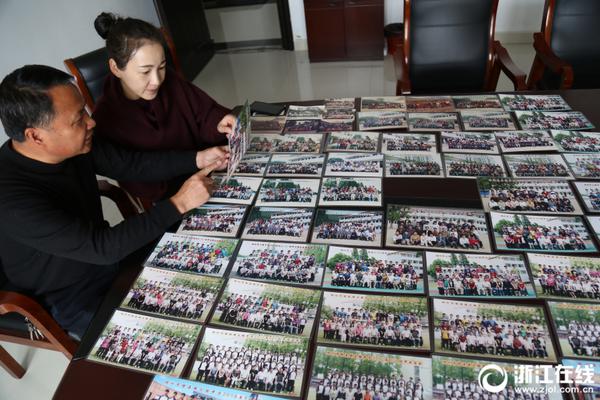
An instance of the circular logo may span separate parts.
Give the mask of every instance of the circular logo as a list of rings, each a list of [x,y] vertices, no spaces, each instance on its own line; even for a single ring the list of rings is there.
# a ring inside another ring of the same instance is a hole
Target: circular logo
[[[488,364],[480,370],[478,376],[478,380],[479,386],[483,389],[492,393],[498,393],[502,391],[506,387],[508,380],[508,376],[505,370],[501,367],[496,364]],[[503,378],[502,382],[497,385],[492,384],[488,382],[490,375],[494,375],[495,372],[500,374]]]

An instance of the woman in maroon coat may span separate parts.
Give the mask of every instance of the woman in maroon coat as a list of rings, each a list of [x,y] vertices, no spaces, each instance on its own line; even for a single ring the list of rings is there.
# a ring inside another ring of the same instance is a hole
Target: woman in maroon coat
[[[111,72],[105,81],[103,94],[95,106],[93,117],[97,124],[94,132],[132,150],[150,151],[155,150],[206,150],[202,153],[207,163],[227,155],[226,134],[231,133],[235,120],[228,109],[218,104],[204,92],[167,67],[164,49],[164,39],[159,29],[144,21],[131,18],[122,19],[103,12],[95,20],[95,27],[100,36],[104,38],[109,56],[109,67]],[[165,198],[180,186],[180,180],[154,183],[136,182],[121,182],[122,186],[133,195],[150,202]]]

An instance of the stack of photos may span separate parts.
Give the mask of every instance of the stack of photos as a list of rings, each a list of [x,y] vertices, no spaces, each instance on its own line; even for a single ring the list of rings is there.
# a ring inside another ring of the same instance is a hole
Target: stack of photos
[[[323,297],[323,303],[321,308],[317,343],[333,344],[347,346],[386,348],[401,348],[405,350],[421,350],[426,351],[430,349],[429,322],[427,301],[426,297],[392,296],[385,296],[330,292],[325,291]]]
[[[205,322],[207,315],[212,308],[223,282],[220,278],[149,268],[144,268],[130,289],[128,294],[121,304],[121,308],[127,309],[160,317],[166,317],[191,322]]]
[[[322,154],[303,154],[299,155],[289,154],[274,154],[271,158],[266,174],[269,177],[285,176],[304,177],[321,177],[325,160],[325,156]]]
[[[384,158],[383,154],[375,153],[341,153],[333,153],[328,155],[325,171],[325,176],[348,176],[383,177],[383,164]]]
[[[458,113],[408,113],[408,129],[411,131],[460,131],[460,126],[458,120]]]
[[[553,138],[562,152],[588,152],[595,153],[600,151],[600,132],[586,132],[562,130],[550,130],[551,134]]]
[[[348,132],[336,132],[330,133],[326,142],[325,149],[326,152],[342,151],[349,152],[377,152],[379,144],[379,137],[381,135],[377,132],[367,132],[352,131]]]
[[[432,359],[433,391],[433,400],[458,400],[501,399],[512,400],[534,398],[538,400],[559,400],[563,399],[558,383],[551,383],[544,374],[544,370],[530,365],[501,363],[496,361],[492,364],[488,361],[469,358],[446,357],[434,355]],[[527,371],[528,378],[520,379],[524,376],[523,371]]]
[[[567,394],[566,398],[570,400],[578,400],[582,399],[589,400],[595,400],[600,398],[600,362],[596,361],[576,359],[571,359],[563,358],[561,364],[570,368],[575,371],[581,371],[579,376],[574,379],[568,387],[571,392]]]
[[[507,250],[533,252],[595,252],[596,248],[581,217],[548,216],[525,214],[511,214],[492,212],[490,213],[496,246],[497,250]]]
[[[382,181],[378,178],[349,178],[323,178],[319,201],[319,206],[349,206],[372,207],[381,207],[382,203]]]
[[[402,133],[384,133],[382,141],[382,153],[394,155],[404,152],[432,153],[436,153],[437,151],[436,139],[435,134],[424,134]]]
[[[248,400],[282,400],[285,398],[264,395],[210,385],[183,379],[172,378],[158,375],[155,376],[143,399],[146,400],[221,400],[225,399]]]
[[[528,253],[527,256],[534,281],[537,297],[563,299],[582,300],[590,302],[600,302],[600,259],[588,257],[578,257],[543,254]]]
[[[358,123],[358,129],[362,131],[389,129],[400,129],[408,127],[407,126],[406,112],[386,111],[381,112],[377,111],[366,111],[357,113]]]
[[[231,133],[227,135],[228,143],[229,156],[226,175],[227,179],[232,176],[242,158],[246,152],[248,147],[248,136],[251,130],[250,125],[250,107],[247,99],[236,118],[236,120]]]
[[[575,177],[581,179],[600,179],[600,156],[596,153],[592,154],[586,153],[568,153],[563,155],[566,161],[570,167]]]
[[[505,177],[506,173],[501,156],[496,155],[464,154],[457,153],[453,154],[444,154],[444,164],[447,177],[465,178],[474,179],[478,177],[487,177],[492,178]]]
[[[556,130],[586,130],[593,129],[594,125],[580,112],[557,112],[527,111],[516,111],[515,114],[521,128],[525,130],[533,130],[540,129],[545,130],[549,129]]]
[[[211,318],[211,323],[231,326],[245,330],[267,332],[297,336],[310,337],[312,332],[321,295],[320,291],[316,290],[293,287],[287,287],[259,282],[234,279],[230,279]]]
[[[437,153],[415,153],[407,152],[405,153],[398,153],[394,155],[387,155],[385,159],[386,164],[385,173],[385,177],[409,177],[432,178],[444,178],[441,155]]]
[[[547,301],[557,335],[560,349],[563,357],[600,359],[600,304],[591,304],[571,302],[561,302]]]
[[[245,154],[244,156],[240,161],[235,171],[234,170],[234,175],[241,176],[255,176],[262,177],[264,174],[271,157],[271,154],[257,153],[252,154]]]
[[[293,206],[300,207],[315,207],[318,199],[320,183],[320,179],[303,179],[267,178],[263,180],[256,202],[256,206],[270,206],[274,207],[278,206],[285,207]]]
[[[234,266],[231,273],[231,277],[236,277],[271,282],[282,282],[288,284],[297,284],[320,287],[322,280],[327,248],[323,245],[282,243],[250,241],[243,241],[238,253]]]
[[[433,303],[434,351],[454,355],[460,354],[490,358],[504,358],[522,361],[547,362],[556,362],[557,359],[543,307],[539,306],[508,305],[495,303],[475,302],[434,298]]]
[[[571,108],[560,95],[528,95],[506,94],[499,94],[500,100],[505,110],[510,111],[570,111]]]
[[[252,153],[318,153],[320,152],[323,134],[287,134],[283,136],[279,135],[265,134],[249,134],[249,144],[247,152]]]
[[[491,154],[498,154],[499,152],[495,137],[493,133],[480,133],[474,132],[470,133],[464,132],[442,132],[441,136],[442,152],[474,153]]]
[[[326,98],[324,102],[325,107],[327,110],[332,109],[355,109],[355,98],[350,97],[348,98]]]
[[[429,295],[439,297],[504,298],[529,298],[536,297],[527,271],[523,257],[519,255],[481,255],[428,252],[426,254],[428,278]]]
[[[292,337],[283,335],[230,331],[207,328],[201,343],[198,349],[190,378],[199,381],[235,389],[241,389],[254,392],[299,397],[301,393],[307,355],[308,339],[299,337]]]
[[[354,118],[352,115],[352,119],[343,120],[337,119],[332,119],[326,120],[324,119],[320,121],[317,131],[321,133],[331,132],[348,131],[352,131],[354,128]]]
[[[313,134],[318,132],[321,124],[321,119],[287,119],[284,128],[284,133],[289,134]]]
[[[503,131],[495,134],[503,153],[512,153],[538,151],[557,151],[558,148],[549,133],[545,131]]]
[[[363,248],[330,246],[328,254],[323,287],[344,290],[350,290],[370,292],[418,294],[424,294],[423,277],[423,263],[422,254],[418,252],[403,252],[395,250],[379,250]]]
[[[130,369],[134,369],[153,374],[157,373],[176,377],[180,376],[191,354],[192,349],[200,333],[201,326],[199,325],[163,319],[116,310],[112,317],[98,338],[88,357],[90,360]]]
[[[456,110],[468,110],[473,109],[486,110],[503,109],[502,105],[496,95],[472,95],[470,96],[453,96],[452,99],[454,103]]]
[[[567,165],[562,157],[556,154],[521,154],[519,155],[505,155],[504,157],[511,175],[516,178],[553,178],[574,179]]]
[[[410,112],[423,113],[443,113],[456,111],[451,97],[447,96],[421,96],[417,97],[413,96],[406,97],[407,110]]]
[[[307,106],[289,105],[286,116],[287,116],[287,119],[321,119],[325,113],[325,106]]]
[[[405,112],[407,107],[405,98],[401,96],[385,96],[381,97],[361,97],[361,111],[398,111]]]
[[[291,242],[306,242],[311,224],[314,210],[311,208],[291,208],[269,207],[254,207],[249,214],[242,235],[242,239],[250,239],[267,240]]]
[[[594,213],[600,213],[600,183],[596,182],[589,182],[575,181],[574,185],[585,207],[587,212]]]
[[[285,125],[286,120],[286,116],[251,116],[251,132],[258,134],[281,134]]]
[[[431,399],[432,376],[431,371],[431,360],[427,358],[372,352],[318,346],[316,350],[308,392],[307,399],[312,400],[339,399],[401,399],[422,400]]]
[[[488,212],[493,211],[537,214],[541,213],[552,214],[572,214],[579,215],[584,214],[568,182],[564,180],[542,180],[502,178],[496,179],[479,178],[478,184],[484,210]]]
[[[312,234],[311,243],[318,243],[336,244],[347,245],[357,245],[373,247],[381,247],[382,241],[382,231],[383,217],[382,212],[376,211],[357,211],[325,209],[318,209],[315,219],[315,225]]]
[[[247,208],[246,206],[232,205],[220,205],[206,204],[188,212],[184,217],[178,229],[177,233],[187,235],[197,235],[227,237],[236,238]]]
[[[208,202],[220,203],[248,205],[252,204],[263,178],[257,177],[233,176],[228,179],[223,175],[212,175],[215,188]]]
[[[510,113],[502,111],[465,110],[460,112],[465,131],[491,131],[514,130],[516,129]]]
[[[443,208],[417,207],[404,205],[393,205],[389,204],[387,212],[386,246],[394,247],[423,248],[476,252],[491,252],[490,244],[487,229],[485,214],[479,210]]]
[[[160,268],[178,271],[219,276],[223,276],[229,264],[230,258],[233,254],[238,243],[237,239],[216,238],[165,233],[154,249],[144,265],[146,267]]]

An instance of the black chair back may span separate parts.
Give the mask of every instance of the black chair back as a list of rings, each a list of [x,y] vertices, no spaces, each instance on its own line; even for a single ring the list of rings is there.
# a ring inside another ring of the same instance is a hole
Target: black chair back
[[[82,80],[81,84],[85,85],[90,95],[93,102],[96,103],[102,95],[104,82],[110,71],[108,65],[108,54],[105,47],[93,51],[74,58],[72,60],[79,73]]]
[[[497,0],[411,0],[410,6],[409,47],[408,68],[413,92],[463,92],[482,91],[485,85],[489,54],[491,50],[490,31],[497,5]]]

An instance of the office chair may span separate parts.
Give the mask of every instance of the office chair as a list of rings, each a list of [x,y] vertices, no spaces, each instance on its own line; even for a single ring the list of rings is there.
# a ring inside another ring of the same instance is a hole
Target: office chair
[[[498,0],[404,0],[404,36],[403,45],[393,54],[397,77],[397,94],[423,93],[439,93],[495,91],[501,69],[511,80],[516,90],[526,90],[525,75],[512,61],[507,51],[494,37]]]
[[[563,89],[600,88],[600,44],[598,40],[600,36],[600,2],[596,0],[546,0],[542,23],[541,32],[534,33],[534,47],[536,54],[531,69],[528,82],[528,88],[533,89],[549,90],[554,89]]]

